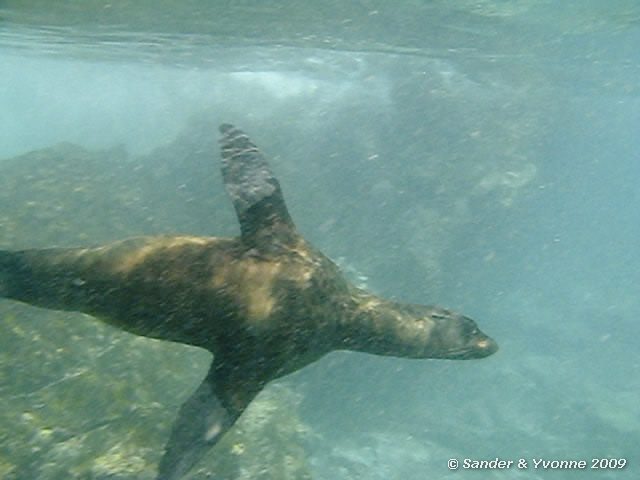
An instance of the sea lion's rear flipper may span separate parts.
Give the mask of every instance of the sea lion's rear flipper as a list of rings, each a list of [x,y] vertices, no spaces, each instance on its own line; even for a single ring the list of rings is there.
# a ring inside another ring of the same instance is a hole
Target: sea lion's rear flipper
[[[12,256],[10,252],[4,250],[0,250],[0,298],[6,297],[9,293],[9,275],[10,263]]]
[[[234,385],[223,383],[213,365],[203,382],[181,407],[165,448],[165,452],[159,464],[157,480],[179,480],[213,447],[234,423],[261,387],[252,388],[252,384],[240,383]]]
[[[279,183],[273,174],[264,156],[261,152],[245,133],[229,124],[222,124],[219,129],[223,136],[220,142],[222,151],[222,173],[227,192],[232,201],[240,223],[242,240],[252,247],[270,246],[275,243],[286,244],[290,243],[297,237],[294,224],[287,210]]]

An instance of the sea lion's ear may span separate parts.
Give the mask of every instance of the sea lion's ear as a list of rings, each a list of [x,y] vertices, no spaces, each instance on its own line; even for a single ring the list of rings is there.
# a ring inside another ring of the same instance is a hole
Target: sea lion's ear
[[[204,454],[220,440],[225,433],[234,423],[260,388],[247,388],[247,383],[242,384],[243,392],[234,392],[221,382],[213,365],[206,378],[191,396],[181,407],[166,446],[164,454],[159,464],[157,480],[179,480],[202,458]],[[236,401],[230,401],[232,395]]]
[[[297,237],[294,224],[287,210],[279,183],[273,174],[263,154],[244,132],[228,124],[222,124],[219,129],[223,136],[220,141],[222,152],[222,171],[224,183],[228,194],[232,201],[240,224],[242,240],[250,246],[259,248],[263,246],[267,247],[274,243],[289,244]]]

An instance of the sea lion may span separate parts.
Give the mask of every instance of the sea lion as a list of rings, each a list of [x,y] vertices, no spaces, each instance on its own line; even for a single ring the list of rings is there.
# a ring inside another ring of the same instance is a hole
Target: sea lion
[[[55,248],[0,252],[0,296],[46,308],[84,312],[131,333],[206,348],[215,358],[203,382],[181,407],[159,466],[157,480],[179,480],[230,428],[258,392],[270,381],[299,369],[334,350],[355,350],[374,354],[413,358],[474,359],[489,356],[498,349],[495,341],[480,331],[472,319],[439,307],[407,304],[386,300],[350,284],[331,260],[309,244],[298,232],[287,210],[280,186],[262,153],[242,131],[228,124],[221,125],[222,176],[242,229],[239,238],[172,236],[134,238],[94,248]]]

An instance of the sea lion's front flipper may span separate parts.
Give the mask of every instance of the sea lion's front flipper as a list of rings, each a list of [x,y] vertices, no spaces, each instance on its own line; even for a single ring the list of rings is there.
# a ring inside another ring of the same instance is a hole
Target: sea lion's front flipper
[[[202,458],[204,454],[220,440],[224,434],[234,423],[261,387],[250,383],[227,384],[223,381],[213,365],[203,382],[186,402],[181,407],[166,446],[164,454],[159,464],[157,480],[179,480]]]
[[[223,136],[221,140],[222,156],[222,173],[227,192],[232,201],[240,223],[242,240],[252,247],[268,246],[274,243],[288,244],[296,238],[295,227],[286,207],[279,183],[273,174],[264,156],[261,152],[245,133],[231,125],[224,124],[219,127]]]

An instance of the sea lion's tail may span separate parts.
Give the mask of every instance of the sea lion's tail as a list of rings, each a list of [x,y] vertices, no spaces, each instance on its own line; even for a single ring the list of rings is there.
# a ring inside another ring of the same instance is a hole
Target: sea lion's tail
[[[0,298],[12,298],[16,288],[16,274],[20,272],[22,267],[19,252],[17,252],[6,250],[0,250]]]
[[[0,298],[8,295],[8,280],[10,265],[11,252],[4,250],[0,250]]]

